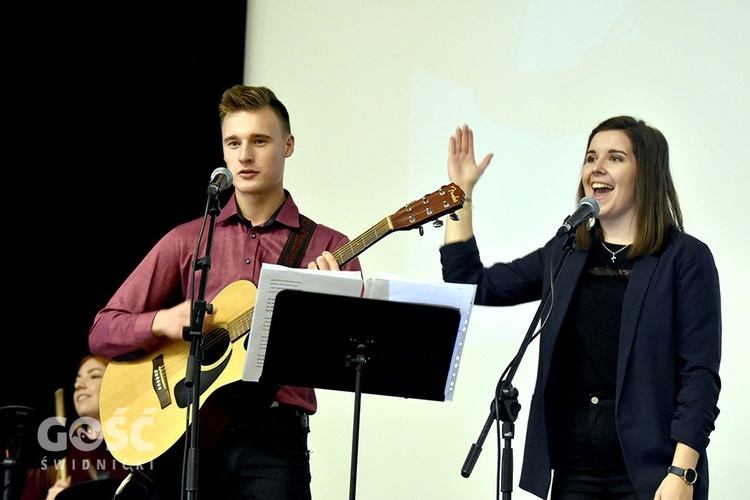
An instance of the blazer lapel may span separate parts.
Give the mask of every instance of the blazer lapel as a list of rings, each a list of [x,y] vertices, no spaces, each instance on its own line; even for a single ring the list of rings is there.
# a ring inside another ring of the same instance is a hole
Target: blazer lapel
[[[577,282],[584,267],[588,253],[587,251],[576,251],[571,254],[561,272],[557,283],[554,289],[554,301],[548,318],[544,323],[543,333],[540,337],[540,350],[541,362],[540,367],[544,367],[545,371],[541,380],[546,386],[547,378],[555,343],[561,328]]]
[[[651,254],[635,260],[634,264],[623,302],[619,343],[616,390],[617,394],[621,393],[625,370],[632,347],[636,329],[645,296],[654,274],[659,259]]]

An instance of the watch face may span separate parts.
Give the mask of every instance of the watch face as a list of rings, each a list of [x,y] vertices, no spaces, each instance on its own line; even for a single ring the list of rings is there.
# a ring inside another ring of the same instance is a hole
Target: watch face
[[[684,477],[687,483],[692,484],[696,482],[697,478],[697,473],[695,469],[690,468],[685,470]]]

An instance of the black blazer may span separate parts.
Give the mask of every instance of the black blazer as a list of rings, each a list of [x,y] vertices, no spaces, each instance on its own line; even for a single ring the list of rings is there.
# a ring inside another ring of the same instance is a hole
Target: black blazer
[[[706,450],[719,411],[717,404],[720,388],[719,370],[721,351],[721,312],[718,274],[712,254],[704,243],[682,232],[673,231],[669,246],[657,255],[635,258],[623,303],[620,331],[616,389],[616,425],[629,475],[639,498],[651,499],[671,464],[676,442],[681,442],[699,451],[698,480],[694,486],[694,500],[707,499],[709,478]],[[506,306],[539,300],[549,291],[551,273],[560,260],[566,237],[552,239],[542,248],[512,262],[483,267],[475,239],[440,247],[443,278],[446,282],[478,284],[475,305]],[[546,499],[551,480],[549,436],[551,403],[544,398],[555,343],[577,281],[584,267],[588,251],[574,250],[564,265],[555,288],[554,305],[539,337],[540,342],[537,378],[531,402],[520,483],[520,488]]]

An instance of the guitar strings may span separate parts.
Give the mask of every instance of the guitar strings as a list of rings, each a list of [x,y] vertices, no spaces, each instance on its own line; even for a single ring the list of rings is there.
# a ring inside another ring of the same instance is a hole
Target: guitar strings
[[[233,342],[249,331],[252,321],[253,311],[252,309],[242,313],[236,318],[228,322],[225,328],[228,332],[230,341]],[[223,342],[222,336],[207,336],[208,333],[217,329],[216,325],[208,332],[204,332],[204,340],[202,344],[204,349],[213,347]]]
[[[373,226],[364,233],[339,249],[333,252],[333,254],[339,265],[350,260],[360,253],[369,246],[376,242],[381,238],[390,232],[389,225],[386,217]],[[357,251],[349,249],[358,244],[362,241],[361,248]],[[386,228],[382,235],[378,236],[378,230],[384,227]],[[348,260],[343,258],[345,254],[349,256]],[[364,238],[374,234],[374,236],[367,239]]]

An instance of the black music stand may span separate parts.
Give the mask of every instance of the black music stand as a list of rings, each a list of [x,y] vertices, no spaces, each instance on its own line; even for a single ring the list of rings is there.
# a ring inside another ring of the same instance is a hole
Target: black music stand
[[[459,308],[342,296],[288,289],[281,291],[276,295],[260,382],[355,392],[350,489],[350,500],[355,499],[357,458],[361,399],[362,393],[437,401],[444,401],[447,381],[453,362],[453,355],[461,317]]]
[[[42,460],[47,460],[49,465],[55,460],[62,458],[68,453],[67,446],[61,451],[47,450],[38,439],[38,432],[47,416],[35,409],[28,406],[12,405],[0,407],[0,441],[4,445],[5,455],[2,459],[3,479],[3,500],[13,500],[20,498],[24,484],[26,469],[42,468]],[[55,432],[60,426],[65,431],[63,424],[55,424],[48,431]]]

